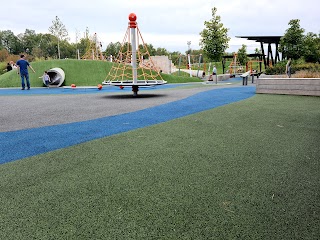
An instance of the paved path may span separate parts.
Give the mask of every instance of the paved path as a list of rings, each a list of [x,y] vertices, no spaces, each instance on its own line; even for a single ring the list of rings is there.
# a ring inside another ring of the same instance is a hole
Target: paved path
[[[136,98],[132,97],[132,92],[103,94],[99,92],[94,94],[76,94],[13,96],[0,97],[1,124],[0,141],[0,164],[62,148],[111,135],[164,122],[176,118],[185,116],[248,98],[255,94],[255,87],[237,87],[227,88],[195,86],[191,87],[186,86],[170,89],[163,89],[139,92],[140,96]]]

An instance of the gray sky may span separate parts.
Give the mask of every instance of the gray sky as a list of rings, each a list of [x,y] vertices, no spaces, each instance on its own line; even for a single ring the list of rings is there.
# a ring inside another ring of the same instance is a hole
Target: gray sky
[[[245,43],[248,47],[247,53],[252,53],[259,45],[253,41],[235,38],[235,36],[257,36],[268,35],[272,36],[283,35],[288,28],[288,24],[291,19],[300,19],[300,25],[308,32],[320,33],[320,0],[314,0],[240,0],[218,0],[214,1],[208,0],[103,0],[79,0],[75,1],[59,0],[49,1],[29,0],[22,3],[2,4],[2,9],[0,17],[0,30],[12,30],[15,34],[24,33],[26,29],[34,30],[38,33],[48,33],[48,28],[52,25],[52,21],[58,16],[69,32],[70,41],[75,42],[77,30],[82,36],[88,26],[90,35],[96,33],[104,48],[111,42],[122,42],[128,25],[128,15],[132,12],[136,13],[138,25],[145,43],[153,44],[154,47],[163,47],[170,51],[179,51],[184,53],[187,49],[187,41],[191,41],[191,49],[200,49],[199,42],[200,38],[199,34],[204,28],[204,21],[208,21],[212,18],[211,11],[212,7],[217,7],[217,15],[221,16],[221,22],[229,29],[228,34],[230,39],[228,52],[236,51]]]

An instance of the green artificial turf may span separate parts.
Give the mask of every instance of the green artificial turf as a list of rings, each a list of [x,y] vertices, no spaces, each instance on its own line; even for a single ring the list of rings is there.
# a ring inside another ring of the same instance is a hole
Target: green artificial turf
[[[0,239],[318,239],[320,235],[320,173],[320,152],[319,148],[320,136],[320,98],[314,97],[267,95],[257,95],[250,99],[153,126],[93,141],[87,143],[22,160],[0,165]]]

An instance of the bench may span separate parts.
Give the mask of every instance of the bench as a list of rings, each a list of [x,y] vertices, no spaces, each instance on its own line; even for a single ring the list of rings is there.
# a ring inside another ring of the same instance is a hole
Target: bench
[[[250,71],[246,72],[239,76],[242,77],[242,85],[247,85],[248,79],[249,74],[250,76]]]

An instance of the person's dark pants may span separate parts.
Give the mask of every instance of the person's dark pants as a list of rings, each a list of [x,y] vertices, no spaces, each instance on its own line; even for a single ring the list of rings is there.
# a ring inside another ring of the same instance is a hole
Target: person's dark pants
[[[29,77],[28,73],[19,74],[21,75],[21,81],[22,89],[25,89],[25,84],[24,77],[26,80],[27,88],[30,89],[30,86]]]

